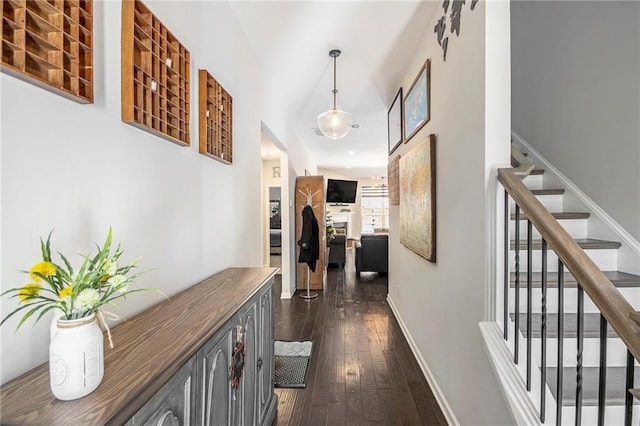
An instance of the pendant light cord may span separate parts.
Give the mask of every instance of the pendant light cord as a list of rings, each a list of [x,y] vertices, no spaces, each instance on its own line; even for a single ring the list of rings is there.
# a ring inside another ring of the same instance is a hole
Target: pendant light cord
[[[336,84],[336,61],[337,55],[335,56],[333,56],[334,64],[334,79],[333,96],[333,109],[336,110],[336,97],[337,93]]]

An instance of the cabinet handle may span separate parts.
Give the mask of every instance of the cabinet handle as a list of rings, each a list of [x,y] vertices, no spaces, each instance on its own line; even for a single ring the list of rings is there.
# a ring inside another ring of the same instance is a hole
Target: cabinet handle
[[[259,357],[257,361],[257,371],[259,372],[261,369],[263,362],[261,357]]]

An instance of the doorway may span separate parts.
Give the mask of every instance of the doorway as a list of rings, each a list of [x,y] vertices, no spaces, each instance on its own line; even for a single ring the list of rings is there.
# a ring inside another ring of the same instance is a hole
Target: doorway
[[[292,270],[291,261],[292,257],[291,228],[291,221],[292,217],[290,211],[291,203],[289,175],[289,161],[287,152],[283,145],[263,122],[261,128],[262,189],[263,256],[263,262],[264,266],[279,267],[282,283],[282,291],[280,297],[284,299],[292,298],[291,279]]]
[[[281,186],[268,186],[267,190],[268,194],[268,206],[267,204],[269,220],[269,260],[268,265],[271,267],[275,267],[282,268],[282,225],[281,202]]]

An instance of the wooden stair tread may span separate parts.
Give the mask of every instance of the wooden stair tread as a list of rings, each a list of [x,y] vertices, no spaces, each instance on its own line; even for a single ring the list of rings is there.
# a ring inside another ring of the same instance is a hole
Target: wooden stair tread
[[[606,400],[606,406],[623,406],[625,402],[626,391],[625,387],[626,377],[626,367],[607,367],[607,374],[606,387],[607,391]],[[583,367],[583,406],[598,406],[599,377],[599,367]],[[576,384],[576,367],[563,367],[563,387],[562,406],[575,406]],[[557,400],[557,367],[548,367],[546,373],[547,384],[554,398]],[[634,383],[639,383],[640,377],[640,369],[636,368]],[[634,404],[639,404],[638,400],[634,400]]]
[[[533,194],[538,196],[543,195],[563,195],[565,191],[565,190],[561,188],[556,188],[558,189],[532,189],[530,190]]]
[[[545,169],[540,169],[534,168],[529,174],[529,176],[535,176],[544,175],[545,171]],[[513,166],[511,167],[516,167],[518,166],[516,162],[512,161],[511,165]]]
[[[557,220],[565,220],[582,219],[586,219],[590,217],[590,212],[552,212],[553,217]],[[521,212],[520,216],[520,220],[527,220],[527,215]],[[515,213],[511,213],[511,220],[515,220]]]
[[[590,249],[617,249],[621,247],[621,242],[603,240],[587,238],[581,238],[579,239],[575,239],[575,241],[583,250]],[[542,244],[542,240],[532,240],[532,250],[541,250]],[[527,250],[527,241],[521,239],[519,244],[520,250]],[[511,241],[510,247],[512,251],[515,247],[514,241]]]
[[[583,319],[584,330],[583,334],[584,338],[599,338],[600,317],[600,313],[585,313]],[[564,338],[577,338],[577,313],[564,313]],[[547,313],[547,338],[557,338],[558,334],[558,313]],[[541,323],[542,317],[541,313],[532,313],[532,338],[541,338]],[[523,336],[527,338],[526,313],[519,313],[519,328]],[[615,331],[608,325],[607,337],[612,338],[618,337]],[[511,312],[510,317],[513,322],[515,318],[515,314]]]
[[[617,287],[640,287],[640,276],[618,271],[603,271],[604,275]],[[563,274],[565,287],[570,288],[575,288],[577,285],[577,281],[570,272],[566,272]],[[548,288],[553,288],[557,287],[557,272],[547,272],[547,284]],[[542,272],[532,272],[532,288],[541,288]],[[520,287],[522,288],[526,287],[527,271],[519,273]],[[510,272],[510,286],[515,288],[515,272]]]

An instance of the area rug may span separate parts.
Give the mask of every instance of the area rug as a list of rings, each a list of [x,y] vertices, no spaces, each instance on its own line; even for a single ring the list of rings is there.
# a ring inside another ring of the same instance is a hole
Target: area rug
[[[304,388],[306,384],[307,375],[310,358],[312,350],[312,341],[275,341],[274,347],[275,363],[275,387],[286,388]]]

